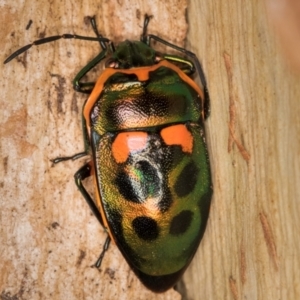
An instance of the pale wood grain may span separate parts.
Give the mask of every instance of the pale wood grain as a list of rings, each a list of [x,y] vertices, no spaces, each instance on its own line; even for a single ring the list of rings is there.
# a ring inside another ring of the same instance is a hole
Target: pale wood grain
[[[188,45],[201,58],[207,78],[211,97],[211,115],[207,123],[207,137],[211,159],[214,187],[214,196],[207,231],[191,266],[183,278],[189,299],[300,299],[300,232],[300,211],[299,204],[300,196],[299,175],[300,123],[299,118],[300,78],[291,72],[283,58],[272,28],[269,24],[264,2],[260,1],[216,1],[190,1],[188,11],[189,22]],[[273,5],[278,5],[278,1],[274,1]]]

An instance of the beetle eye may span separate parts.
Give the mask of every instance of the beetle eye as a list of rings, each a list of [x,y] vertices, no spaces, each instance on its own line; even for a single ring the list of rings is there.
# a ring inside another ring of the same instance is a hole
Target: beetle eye
[[[108,67],[111,68],[117,68],[118,66],[117,62],[113,59],[112,58],[108,59],[105,63],[105,67],[108,68]]]
[[[158,62],[162,60],[163,59],[163,55],[159,52],[155,52],[155,62]]]

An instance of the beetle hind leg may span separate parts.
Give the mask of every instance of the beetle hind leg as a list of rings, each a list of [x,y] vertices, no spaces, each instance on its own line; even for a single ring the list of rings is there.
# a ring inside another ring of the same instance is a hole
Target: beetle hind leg
[[[91,163],[87,163],[77,171],[74,175],[74,177],[76,185],[84,198],[89,206],[91,210],[102,226],[104,227],[104,225],[102,217],[99,210],[93,200],[89,193],[87,191],[82,183],[83,180],[92,175],[92,167]]]
[[[94,202],[92,198],[85,188],[82,183],[83,180],[87,178],[93,174],[93,168],[91,162],[89,162],[79,169],[74,175],[75,182],[79,190],[89,206],[91,210],[97,219],[104,228],[105,228],[104,224],[103,219],[99,210]],[[110,236],[108,235],[104,244],[103,247],[102,251],[94,265],[98,270],[100,267],[105,254],[109,247],[111,240]]]
[[[101,266],[101,264],[105,254],[109,247],[111,240],[110,236],[108,235],[105,242],[103,246],[103,249],[98,258],[96,262],[93,266],[97,268],[99,270]]]

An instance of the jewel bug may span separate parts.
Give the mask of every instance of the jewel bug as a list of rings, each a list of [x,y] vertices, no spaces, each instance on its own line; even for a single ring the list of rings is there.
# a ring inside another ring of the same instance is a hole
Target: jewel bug
[[[95,19],[91,17],[91,25],[97,37],[90,37],[68,34],[40,39],[18,50],[6,59],[5,64],[34,45],[39,45],[63,38],[98,41],[103,50],[77,74],[73,81],[75,91],[90,94],[83,106],[82,119],[82,126],[85,148],[83,152],[70,156],[57,158],[51,161],[56,163],[89,155],[92,159],[75,173],[75,183],[96,217],[108,233],[102,252],[94,266],[100,268],[103,257],[109,246],[111,240],[113,240],[132,269],[145,286],[156,292],[162,292],[174,286],[190,263],[203,236],[207,222],[212,194],[212,186],[209,161],[205,138],[204,122],[209,113],[209,95],[205,78],[201,65],[195,54],[168,42],[155,35],[147,34],[147,28],[151,17],[146,14],[140,42],[126,40],[115,47],[113,42],[99,33],[97,29]],[[96,82],[82,82],[86,74],[105,59],[105,68]],[[178,56],[171,54],[161,54],[151,47],[151,41],[156,41],[184,55]],[[97,197],[94,201],[83,185],[83,180],[93,175]],[[192,78],[196,72],[199,76],[202,88],[198,86]]]

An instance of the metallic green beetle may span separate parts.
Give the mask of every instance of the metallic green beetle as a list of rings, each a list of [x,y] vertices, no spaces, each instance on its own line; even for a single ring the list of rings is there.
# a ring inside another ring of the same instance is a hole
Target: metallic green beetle
[[[83,131],[85,143],[85,151],[70,157],[61,157],[53,160],[54,164],[67,159],[74,159],[90,153],[92,160],[75,173],[75,182],[95,215],[108,233],[108,237],[96,265],[99,269],[104,253],[108,248],[110,240],[114,241],[133,270],[146,287],[156,292],[162,292],[175,285],[191,261],[203,236],[207,222],[212,193],[212,185],[208,155],[205,140],[204,123],[209,111],[209,100],[206,82],[200,63],[194,54],[184,49],[169,43],[156,36],[147,34],[147,28],[150,18],[146,14],[141,41],[125,41],[115,48],[112,42],[98,33],[94,18],[90,19],[97,38],[84,37],[72,35],[55,36],[37,41],[20,49],[10,56],[5,63],[33,46],[61,38],[75,38],[99,41],[103,50],[87,65],[78,74],[73,81],[74,87],[77,91],[91,94],[83,106]],[[189,59],[178,56],[158,53],[150,45],[152,39],[185,54]],[[96,82],[82,82],[82,78],[93,68],[107,58],[105,69]],[[94,202],[81,182],[91,174],[95,177],[96,201]],[[196,70],[200,78],[202,89],[190,78]]]

